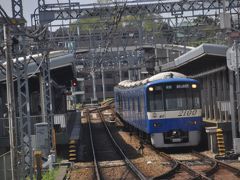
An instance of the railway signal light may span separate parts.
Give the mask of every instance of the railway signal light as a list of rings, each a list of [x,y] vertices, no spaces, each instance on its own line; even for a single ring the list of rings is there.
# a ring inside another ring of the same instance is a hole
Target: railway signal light
[[[74,79],[71,81],[71,85],[74,87],[76,87],[78,83],[76,79]]]

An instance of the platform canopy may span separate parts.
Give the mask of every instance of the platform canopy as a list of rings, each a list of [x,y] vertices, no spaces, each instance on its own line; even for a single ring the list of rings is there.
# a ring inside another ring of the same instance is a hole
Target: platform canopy
[[[228,47],[224,45],[208,44],[202,44],[179,57],[177,58],[173,61],[166,64],[162,65],[162,71],[177,71],[189,76],[195,76],[203,72],[207,72],[216,70],[225,69],[226,69],[226,52]]]
[[[75,61],[75,59],[74,54],[66,52],[67,51],[52,51],[54,52],[50,52],[49,58],[50,62],[50,71],[60,69],[66,67],[73,67],[72,66],[74,61]],[[33,76],[35,73],[39,73],[40,68],[39,66],[41,63],[42,58],[41,54],[34,54],[36,55],[31,55],[27,56],[27,60],[31,61],[31,63],[29,63],[27,71],[28,71],[29,78]],[[0,81],[5,81],[6,79],[5,75],[4,74],[0,74]],[[40,64],[37,64],[32,60],[30,59],[34,59]],[[20,62],[24,60],[23,59],[21,56],[19,59]],[[3,67],[5,66],[5,63],[2,63]],[[17,59],[13,59],[14,63],[16,60]],[[71,70],[72,72],[72,68],[71,68]]]

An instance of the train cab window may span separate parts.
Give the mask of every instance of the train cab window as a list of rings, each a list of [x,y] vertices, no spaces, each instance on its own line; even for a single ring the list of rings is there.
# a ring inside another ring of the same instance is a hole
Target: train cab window
[[[196,88],[197,86],[194,88],[191,87],[191,84],[186,84],[182,83],[184,84],[168,85],[166,85],[164,94],[165,100],[165,106],[166,110],[174,110],[193,109],[200,108],[200,93],[198,88]],[[173,88],[168,88],[171,87]]]
[[[149,87],[150,89],[148,91],[148,111],[152,112],[157,111],[162,111],[164,109],[163,102],[163,92],[161,88],[162,87]]]
[[[165,96],[166,110],[177,110],[186,109],[187,107],[187,102],[185,89],[180,89],[176,90],[177,89],[173,90],[169,90],[165,92]]]
[[[196,109],[201,108],[200,95],[200,94],[199,90],[192,90],[192,96],[193,108]]]

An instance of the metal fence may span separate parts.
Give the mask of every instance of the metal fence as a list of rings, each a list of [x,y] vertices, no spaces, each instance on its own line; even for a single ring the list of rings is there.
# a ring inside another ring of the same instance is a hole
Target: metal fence
[[[9,124],[8,126],[9,122],[8,124],[8,118],[0,118],[0,137],[7,137],[8,135],[8,130]]]
[[[59,125],[59,127],[61,130],[61,132],[65,132],[65,136],[68,136],[65,138],[69,139],[70,137],[79,138],[80,118],[80,112],[76,112],[72,111],[74,112],[70,112],[63,114],[56,114],[53,119],[55,125]],[[0,155],[0,179],[7,180],[8,180],[12,179],[11,174],[10,154],[10,152],[7,152],[7,153]],[[8,119],[6,118],[0,118],[0,138],[8,137]],[[34,136],[35,132],[34,124],[41,122],[42,122],[43,117],[41,116],[31,116],[31,134]],[[34,141],[32,145],[34,146]],[[76,129],[77,126],[78,129]]]
[[[219,118],[218,118],[220,122],[224,122],[222,121],[226,122],[229,121],[230,123],[231,113],[230,102],[228,101],[217,101],[217,109],[219,116]]]
[[[10,180],[12,179],[11,175],[11,171],[10,156],[10,152],[8,152],[0,156],[0,179],[5,180]]]

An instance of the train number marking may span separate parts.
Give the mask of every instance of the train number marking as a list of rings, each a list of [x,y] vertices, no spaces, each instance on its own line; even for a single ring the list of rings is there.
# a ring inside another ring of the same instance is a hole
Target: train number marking
[[[181,117],[186,116],[195,116],[197,114],[197,110],[196,109],[194,110],[181,110],[178,115],[179,116]]]

